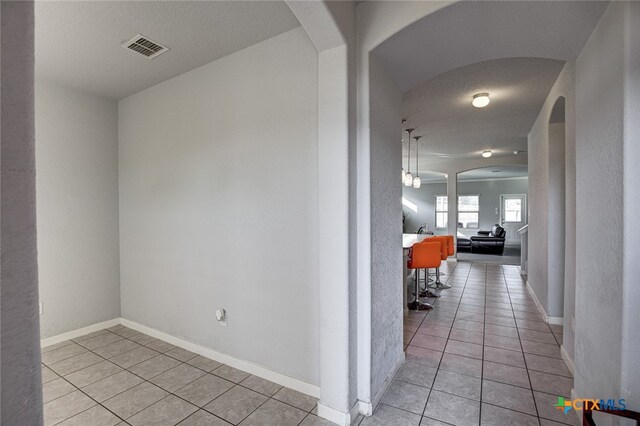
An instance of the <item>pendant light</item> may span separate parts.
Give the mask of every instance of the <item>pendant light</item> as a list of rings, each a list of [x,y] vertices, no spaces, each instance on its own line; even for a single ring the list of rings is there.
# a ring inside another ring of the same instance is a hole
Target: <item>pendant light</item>
[[[418,162],[419,156],[418,158],[418,153],[419,139],[423,138],[421,137],[423,136],[415,136],[414,138],[416,142],[416,177],[414,178],[412,183],[414,188],[419,189],[421,185],[421,181],[419,177]]]
[[[410,156],[411,138],[411,134],[415,129],[411,128],[406,130],[409,136],[408,139],[409,144],[408,147],[407,171],[407,172],[404,179],[404,185],[408,187],[413,185],[413,178],[410,172]]]
[[[400,182],[404,183],[406,173],[404,168],[402,168],[402,181]],[[406,122],[406,119],[402,119],[402,125],[403,127]],[[404,140],[401,136],[401,147],[404,142]],[[401,133],[403,133],[402,131]]]

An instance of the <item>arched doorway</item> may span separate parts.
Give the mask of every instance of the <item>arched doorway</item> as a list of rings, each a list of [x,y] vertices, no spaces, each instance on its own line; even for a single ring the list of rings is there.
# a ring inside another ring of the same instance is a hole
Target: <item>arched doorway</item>
[[[521,238],[518,231],[528,223],[527,211],[528,191],[528,169],[526,165],[498,165],[474,169],[457,173],[457,257],[459,261],[472,261],[511,265],[521,265]],[[498,235],[484,236],[484,232],[496,232]]]
[[[556,4],[559,9],[552,13],[549,8],[543,12],[511,14],[508,9],[512,7],[535,7],[534,4],[523,5],[514,3],[500,4],[480,10],[478,4],[458,3],[446,7],[414,4],[391,11],[387,5],[363,4],[358,6],[368,26],[359,32],[358,97],[358,154],[358,291],[370,296],[359,300],[358,311],[366,312],[369,320],[358,324],[358,357],[366,357],[365,368],[359,369],[359,399],[375,406],[388,381],[371,381],[371,370],[380,376],[392,377],[398,364],[393,345],[401,344],[398,338],[390,338],[390,332],[375,333],[385,329],[375,321],[388,306],[375,301],[375,290],[388,284],[371,269],[377,258],[385,253],[392,257],[398,250],[393,239],[373,240],[372,231],[376,222],[388,220],[385,209],[376,209],[372,199],[386,191],[370,179],[377,171],[375,166],[387,164],[374,157],[380,152],[380,135],[386,134],[381,125],[387,112],[381,104],[381,93],[396,102],[393,85],[395,80],[397,93],[401,94],[416,84],[416,78],[428,79],[458,67],[499,58],[532,57],[568,60],[577,55],[582,47],[581,42],[569,47],[569,33],[581,28],[587,37],[605,7],[588,4],[585,9],[575,10],[568,4]],[[536,19],[516,23],[512,18],[517,15],[542,17],[541,13],[551,13],[556,17],[564,15],[565,26],[544,27],[554,20]],[[447,25],[445,17],[455,15],[468,17],[466,29],[473,28],[471,32],[461,31],[455,24]],[[503,26],[508,22],[509,27],[518,31],[518,37],[504,37],[509,30]],[[450,184],[449,203],[456,197],[455,186]],[[429,43],[424,40],[447,40],[446,44]],[[395,73],[384,73],[395,64],[398,68]],[[450,29],[454,33],[449,37],[443,35]],[[449,215],[449,223],[455,222],[456,217]],[[390,125],[396,125],[397,120],[389,120]],[[388,166],[398,170],[398,164]],[[542,102],[548,95],[548,91],[543,95]],[[483,46],[492,46],[486,52]],[[564,52],[556,50],[562,45]],[[538,103],[536,115],[541,111]],[[381,24],[381,30],[373,24]],[[530,98],[520,97],[524,102]]]
[[[548,130],[548,174],[547,223],[548,255],[547,261],[548,293],[548,310],[547,314],[551,317],[563,317],[565,284],[565,240],[566,216],[565,212],[566,196],[565,113],[565,98],[561,97],[556,100],[549,119]]]

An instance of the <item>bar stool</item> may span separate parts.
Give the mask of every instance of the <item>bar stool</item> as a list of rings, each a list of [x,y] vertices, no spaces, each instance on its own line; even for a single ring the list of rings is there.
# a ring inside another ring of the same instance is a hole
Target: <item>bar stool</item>
[[[409,309],[414,309],[418,311],[423,310],[428,310],[433,309],[432,304],[421,302],[419,298],[420,291],[417,270],[439,267],[443,248],[441,241],[435,241],[431,238],[429,238],[424,241],[413,245],[409,253],[409,260],[407,266],[410,269],[416,269],[415,294],[415,300],[409,304]]]
[[[448,256],[453,256],[455,253],[455,243],[453,235],[446,235],[447,239],[447,241],[448,247],[447,245],[448,252]],[[443,273],[438,274],[441,276],[446,275]]]
[[[448,257],[450,252],[449,243],[452,236],[434,236],[429,239],[430,241],[433,240],[441,242],[442,246],[441,258],[439,259],[444,262]],[[451,288],[451,286],[440,281],[440,261],[436,267],[435,282],[429,287],[436,289],[447,289]],[[451,246],[451,251],[453,248]]]

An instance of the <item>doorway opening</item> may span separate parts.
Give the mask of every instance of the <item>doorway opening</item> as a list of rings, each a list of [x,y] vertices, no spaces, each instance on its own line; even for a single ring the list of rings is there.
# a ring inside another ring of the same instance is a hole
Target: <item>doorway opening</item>
[[[484,167],[457,173],[457,258],[462,261],[483,262],[510,265],[521,265],[522,248],[521,229],[527,225],[528,169],[526,165],[509,165]]]
[[[548,256],[547,260],[549,315],[553,317],[563,318],[566,275],[565,254],[565,239],[567,223],[566,210],[566,164],[565,131],[565,98],[561,97],[556,100],[549,119],[548,132],[548,201],[547,220]]]

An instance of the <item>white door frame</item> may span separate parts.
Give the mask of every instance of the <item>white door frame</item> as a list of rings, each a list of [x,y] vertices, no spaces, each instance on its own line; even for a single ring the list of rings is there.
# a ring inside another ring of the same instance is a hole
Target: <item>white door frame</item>
[[[523,197],[524,202],[522,207],[522,211],[523,225],[521,226],[528,224],[528,220],[527,209],[528,208],[527,201],[527,194],[518,193],[501,194],[500,199],[499,218],[500,226],[504,227],[504,197]]]

